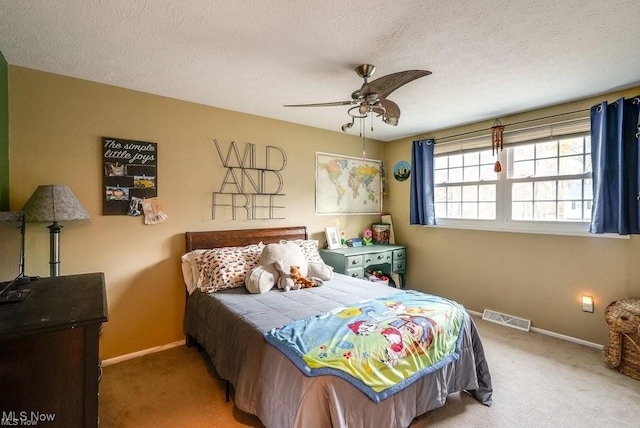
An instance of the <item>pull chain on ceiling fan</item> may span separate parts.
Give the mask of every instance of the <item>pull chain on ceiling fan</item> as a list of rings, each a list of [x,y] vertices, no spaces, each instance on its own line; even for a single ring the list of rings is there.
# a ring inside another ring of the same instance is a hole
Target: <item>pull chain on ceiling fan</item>
[[[383,122],[397,127],[400,116],[400,107],[392,101],[387,99],[387,96],[400,87],[414,80],[432,74],[428,70],[409,70],[390,74],[369,82],[369,78],[374,74],[376,67],[370,64],[364,64],[356,67],[355,71],[364,81],[360,89],[354,91],[351,95],[351,100],[323,103],[284,105],[284,107],[310,107],[354,105],[346,111],[352,120],[341,127],[342,131],[346,132],[353,127],[356,119],[364,119],[372,113],[382,118]]]

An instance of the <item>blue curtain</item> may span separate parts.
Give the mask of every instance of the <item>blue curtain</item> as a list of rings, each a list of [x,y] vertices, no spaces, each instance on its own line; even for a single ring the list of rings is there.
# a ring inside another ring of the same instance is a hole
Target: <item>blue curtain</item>
[[[640,96],[632,99],[622,98],[611,104],[604,102],[591,108],[591,133],[593,180],[593,203],[590,233],[617,233],[621,235],[640,234],[639,196],[640,182],[639,166],[640,162],[638,146],[640,142]]]
[[[433,161],[434,147],[435,143],[433,139],[413,141],[412,150],[412,168],[410,192],[410,224],[431,225],[436,225],[434,198],[434,180]]]

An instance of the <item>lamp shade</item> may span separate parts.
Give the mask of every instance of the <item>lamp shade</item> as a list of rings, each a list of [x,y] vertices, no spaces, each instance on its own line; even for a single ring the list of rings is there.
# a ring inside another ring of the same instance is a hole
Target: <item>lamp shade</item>
[[[15,211],[17,212],[0,212],[0,222],[19,222],[23,220],[24,214],[24,213],[20,211]]]
[[[41,185],[35,191],[25,205],[22,211],[25,213],[25,220],[30,222],[41,221],[50,221],[54,222],[61,221],[84,220],[90,218],[89,214],[76,198],[73,193],[67,186],[57,185]]]

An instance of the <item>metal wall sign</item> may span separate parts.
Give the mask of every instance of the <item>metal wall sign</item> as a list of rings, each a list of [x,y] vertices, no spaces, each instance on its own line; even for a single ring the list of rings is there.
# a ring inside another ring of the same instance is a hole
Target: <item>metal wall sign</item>
[[[251,143],[246,143],[241,151],[238,144],[232,140],[224,153],[218,141],[214,139],[214,143],[220,160],[226,171],[218,192],[212,193],[212,219],[223,213],[230,214],[232,220],[242,219],[251,220],[262,220],[281,219],[285,217],[278,217],[276,211],[285,207],[278,205],[278,198],[286,195],[282,193],[284,182],[281,171],[285,169],[287,162],[287,156],[282,148],[275,146],[265,146],[263,152],[258,152],[256,145]]]

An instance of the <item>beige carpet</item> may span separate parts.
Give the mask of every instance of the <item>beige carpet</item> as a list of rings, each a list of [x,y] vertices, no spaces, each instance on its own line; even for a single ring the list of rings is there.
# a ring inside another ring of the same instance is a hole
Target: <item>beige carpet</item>
[[[483,341],[493,380],[494,392],[494,405],[489,408],[480,404],[466,394],[452,394],[444,407],[427,413],[414,421],[411,428],[430,427],[633,427],[640,426],[640,382],[605,367],[598,350],[531,332],[524,332],[486,322],[475,317]],[[106,367],[100,385],[100,428],[143,427],[263,427],[258,418],[240,411],[233,404],[224,402],[224,383],[217,375],[205,356],[194,349],[182,346]]]

